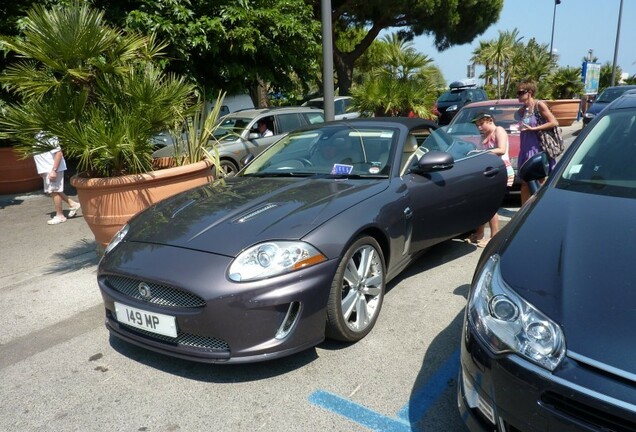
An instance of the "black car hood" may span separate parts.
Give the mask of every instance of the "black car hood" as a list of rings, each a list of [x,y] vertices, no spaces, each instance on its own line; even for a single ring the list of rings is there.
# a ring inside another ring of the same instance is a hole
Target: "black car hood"
[[[528,212],[523,211],[511,225],[511,237],[501,254],[501,269],[504,280],[519,294],[560,325],[564,331],[567,350],[631,373],[636,373],[636,364],[633,360],[634,338],[632,329],[636,322],[636,265],[634,250],[636,242],[636,224],[633,219],[636,212],[636,200],[602,195],[549,188]]]
[[[264,240],[279,239],[299,239],[332,217],[387,188],[389,180],[352,180],[304,178],[275,178],[231,177],[181,194],[161,202],[142,213],[132,220],[128,241],[135,241],[169,245],[231,256],[235,256],[246,247]]]

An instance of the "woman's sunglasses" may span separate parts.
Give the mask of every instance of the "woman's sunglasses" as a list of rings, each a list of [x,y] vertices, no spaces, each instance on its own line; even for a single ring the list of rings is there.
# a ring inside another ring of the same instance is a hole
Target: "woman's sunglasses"
[[[527,91],[529,90],[520,90],[517,92],[517,96],[521,96],[529,92]]]

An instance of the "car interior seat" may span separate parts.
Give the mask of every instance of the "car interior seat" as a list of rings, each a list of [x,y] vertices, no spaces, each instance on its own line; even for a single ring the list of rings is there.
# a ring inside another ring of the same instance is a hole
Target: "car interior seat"
[[[401,168],[400,172],[404,173],[407,166],[410,166],[414,157],[415,157],[415,152],[419,146],[415,136],[410,133],[407,137],[404,147],[402,157],[400,168]]]

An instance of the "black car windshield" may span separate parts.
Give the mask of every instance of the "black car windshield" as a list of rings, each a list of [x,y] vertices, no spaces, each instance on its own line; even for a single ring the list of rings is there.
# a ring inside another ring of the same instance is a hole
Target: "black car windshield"
[[[636,109],[612,111],[601,118],[580,144],[564,169],[556,187],[588,193],[636,198],[636,170],[633,163],[636,159]]]
[[[448,91],[444,93],[439,97],[438,102],[456,102],[461,101],[462,92],[461,91],[455,92]]]
[[[306,176],[322,175],[327,176],[359,178],[376,178],[387,177],[391,169],[391,157],[397,142],[398,131],[394,128],[386,127],[367,126],[355,129],[345,125],[330,125],[324,127],[301,131],[292,132],[268,148],[245,168],[240,175],[251,176],[279,176],[283,175]]]
[[[598,97],[595,101],[596,102],[608,103],[614,100],[620,96],[628,90],[635,88],[633,87],[626,87],[622,88],[609,88],[604,90]]]

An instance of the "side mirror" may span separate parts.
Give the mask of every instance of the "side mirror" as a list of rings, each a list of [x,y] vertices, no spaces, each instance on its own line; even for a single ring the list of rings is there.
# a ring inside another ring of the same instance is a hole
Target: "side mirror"
[[[252,153],[248,153],[247,155],[243,157],[240,161],[241,162],[241,166],[245,166],[249,164],[255,157]]]
[[[253,132],[251,131],[248,136],[248,139],[253,140],[251,139],[256,139],[260,138],[260,134],[257,132]]]
[[[417,165],[412,168],[411,171],[419,174],[423,174],[436,171],[448,170],[454,166],[454,161],[453,156],[448,153],[439,151],[429,151],[422,156],[417,163]]]
[[[519,169],[519,176],[523,181],[527,182],[530,188],[530,191],[533,195],[539,189],[540,185],[539,180],[540,180],[548,176],[550,168],[547,154],[544,152],[540,152],[529,158]]]

